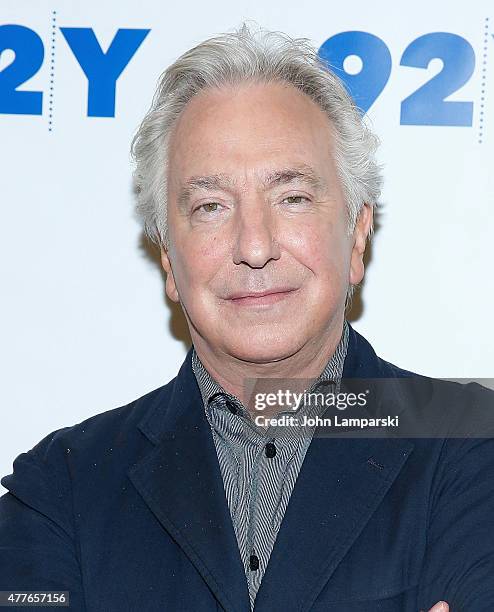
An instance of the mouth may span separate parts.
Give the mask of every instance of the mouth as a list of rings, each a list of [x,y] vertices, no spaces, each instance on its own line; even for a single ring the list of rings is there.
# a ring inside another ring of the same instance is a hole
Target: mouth
[[[257,293],[253,292],[249,293],[243,293],[235,294],[227,300],[236,306],[267,306],[284,300],[296,293],[299,289],[287,288],[280,288]]]

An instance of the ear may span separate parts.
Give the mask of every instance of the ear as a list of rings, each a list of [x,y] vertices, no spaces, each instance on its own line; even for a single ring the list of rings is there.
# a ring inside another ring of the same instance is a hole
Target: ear
[[[354,243],[351,256],[350,271],[350,284],[355,285],[361,282],[364,276],[364,267],[363,258],[365,250],[367,238],[372,226],[373,218],[373,207],[365,202],[358,216],[355,228],[353,234]]]
[[[178,303],[180,300],[174,277],[173,272],[168,254],[168,250],[165,250],[163,246],[160,247],[161,256],[161,260],[162,266],[166,274],[166,281],[165,285],[166,293],[171,300]]]

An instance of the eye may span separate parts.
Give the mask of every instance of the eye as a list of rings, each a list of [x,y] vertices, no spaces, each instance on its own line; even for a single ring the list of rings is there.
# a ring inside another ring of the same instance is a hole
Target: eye
[[[283,199],[283,202],[288,201],[289,204],[292,204],[297,205],[302,203],[301,200],[310,201],[307,197],[300,195],[291,195]]]
[[[220,209],[219,208],[219,203],[215,202],[209,202],[202,204],[195,208],[193,212],[196,212],[202,210],[207,213],[215,212]]]

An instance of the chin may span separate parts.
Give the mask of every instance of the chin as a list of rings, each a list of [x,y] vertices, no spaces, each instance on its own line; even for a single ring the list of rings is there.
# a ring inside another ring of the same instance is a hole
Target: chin
[[[232,343],[231,335],[229,338],[230,341],[225,348],[227,352],[238,359],[249,362],[262,364],[281,360],[291,356],[297,352],[304,345],[304,341],[297,342],[293,332],[286,331],[282,334],[277,333],[269,334],[260,330],[259,333],[252,333],[238,336]]]

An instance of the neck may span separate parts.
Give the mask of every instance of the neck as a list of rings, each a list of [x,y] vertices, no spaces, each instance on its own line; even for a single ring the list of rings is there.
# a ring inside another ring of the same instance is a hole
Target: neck
[[[224,352],[212,349],[204,339],[200,337],[193,340],[196,353],[204,366],[212,377],[229,393],[237,397],[246,408],[251,408],[252,393],[257,392],[275,392],[279,389],[282,378],[282,388],[294,392],[301,392],[305,389],[319,376],[334,353],[342,336],[344,317],[343,313],[335,324],[330,326],[325,334],[320,334],[318,338],[314,338],[306,343],[299,351],[282,359],[271,362],[259,363],[244,361]],[[263,380],[256,383],[256,388],[244,383],[259,379]],[[275,379],[272,384],[265,379]]]

